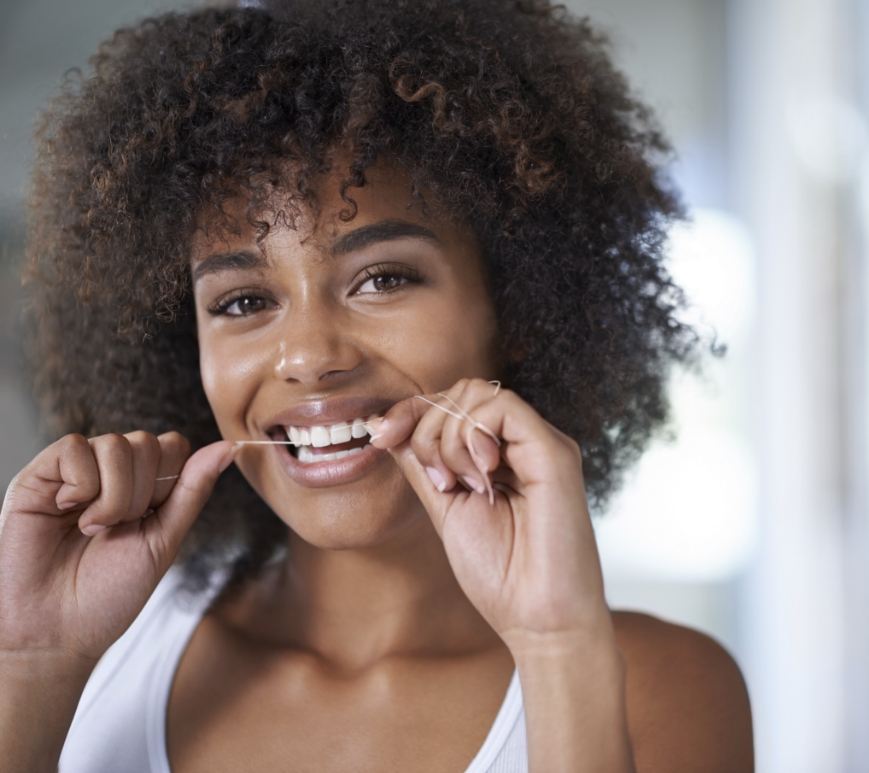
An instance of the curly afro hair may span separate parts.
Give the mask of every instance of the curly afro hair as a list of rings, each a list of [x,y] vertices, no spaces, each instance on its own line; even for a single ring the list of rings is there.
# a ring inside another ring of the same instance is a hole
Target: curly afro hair
[[[34,381],[51,434],[179,430],[196,446],[220,439],[200,381],[188,253],[198,219],[243,189],[256,213],[279,186],[288,208],[317,205],[307,183],[327,169],[332,149],[349,151],[341,189],[348,221],[356,213],[351,188],[365,185],[365,169],[384,156],[408,170],[414,197],[431,196],[443,210],[475,231],[489,270],[502,350],[514,353],[501,380],[581,445],[590,509],[599,512],[652,439],[669,428],[668,375],[673,364],[698,368],[703,340],[676,315],[688,302],[661,263],[668,226],[684,212],[663,171],[671,150],[645,107],[635,99],[608,57],[608,42],[587,23],[545,0],[274,0],[256,8],[207,8],[187,14],[166,14],[115,33],[92,58],[93,73],[67,82],[40,120],[31,197],[26,282],[29,289]],[[180,557],[189,590],[206,585],[215,568],[230,567],[228,586],[255,575],[286,542],[286,528],[233,467],[226,474],[187,538]]]

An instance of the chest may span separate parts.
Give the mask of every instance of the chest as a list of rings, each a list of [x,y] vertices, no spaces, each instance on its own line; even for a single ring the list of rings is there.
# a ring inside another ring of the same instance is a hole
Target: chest
[[[265,654],[221,647],[204,632],[196,632],[176,671],[167,710],[167,749],[172,773],[220,773],[224,771],[286,771],[320,773],[412,770],[421,773],[457,773],[465,770],[485,741],[506,694],[514,665],[508,654],[500,651],[459,660],[446,666],[443,661],[394,663],[362,676],[347,677],[328,672],[307,657],[275,659]]]

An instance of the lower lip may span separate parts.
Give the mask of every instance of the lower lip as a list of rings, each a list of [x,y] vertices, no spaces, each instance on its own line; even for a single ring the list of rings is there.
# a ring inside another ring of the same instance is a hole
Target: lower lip
[[[314,488],[327,487],[352,482],[362,477],[375,465],[389,455],[387,451],[375,447],[369,443],[363,447],[361,452],[333,460],[318,462],[303,463],[291,454],[287,445],[276,445],[272,447],[278,455],[280,462],[291,479],[301,485]]]

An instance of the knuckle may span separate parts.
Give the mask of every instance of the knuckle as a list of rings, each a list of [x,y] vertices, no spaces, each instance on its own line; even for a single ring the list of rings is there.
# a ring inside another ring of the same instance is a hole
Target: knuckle
[[[574,437],[566,433],[558,428],[553,426],[554,436],[565,446],[575,451],[579,451],[579,444],[574,438]]]
[[[69,456],[81,453],[86,451],[90,451],[90,445],[88,439],[83,435],[79,433],[70,433],[60,438],[54,445],[54,447],[58,453],[65,456]]]
[[[173,430],[162,434],[157,439],[171,447],[176,447],[182,451],[185,455],[189,455],[192,449],[191,443],[184,435],[177,431]]]
[[[472,391],[476,393],[491,392],[493,387],[485,380],[479,377],[474,377],[468,380],[466,387],[467,391]]]
[[[582,466],[582,454],[580,445],[574,438],[563,433],[559,432],[557,436],[562,454],[566,449],[568,457],[572,465]]]
[[[506,401],[514,402],[523,400],[514,390],[507,388],[502,387],[499,391],[498,396],[503,398]]]
[[[160,444],[156,436],[151,433],[144,432],[136,433],[136,439],[130,438],[131,442],[138,447],[145,456],[151,460],[155,460],[159,458],[160,452]]]
[[[58,442],[71,447],[83,447],[88,445],[88,440],[82,433],[68,433],[61,438]]]
[[[144,446],[152,445],[158,442],[156,438],[152,433],[143,430],[135,430],[124,435],[131,444],[140,444]]]
[[[95,443],[102,447],[111,454],[121,454],[130,451],[130,444],[128,440],[124,435],[117,433],[107,433],[96,438]]]

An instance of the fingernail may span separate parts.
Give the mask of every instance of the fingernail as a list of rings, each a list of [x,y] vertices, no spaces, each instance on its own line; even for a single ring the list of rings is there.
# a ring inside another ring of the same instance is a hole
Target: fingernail
[[[440,471],[436,468],[427,466],[425,470],[432,482],[439,492],[443,492],[446,487],[446,481]]]
[[[472,476],[468,475],[463,475],[462,480],[471,488],[478,493],[482,494],[486,491],[485,487],[479,480]]]
[[[64,501],[62,502],[57,502],[56,504],[58,511],[64,511],[75,507],[79,504],[74,502],[68,501]]]
[[[94,524],[89,524],[89,525],[81,527],[81,532],[86,536],[90,537],[108,528],[106,525]]]
[[[381,417],[372,420],[366,423],[366,426],[372,439],[382,436],[388,428],[388,424],[387,420]]]

